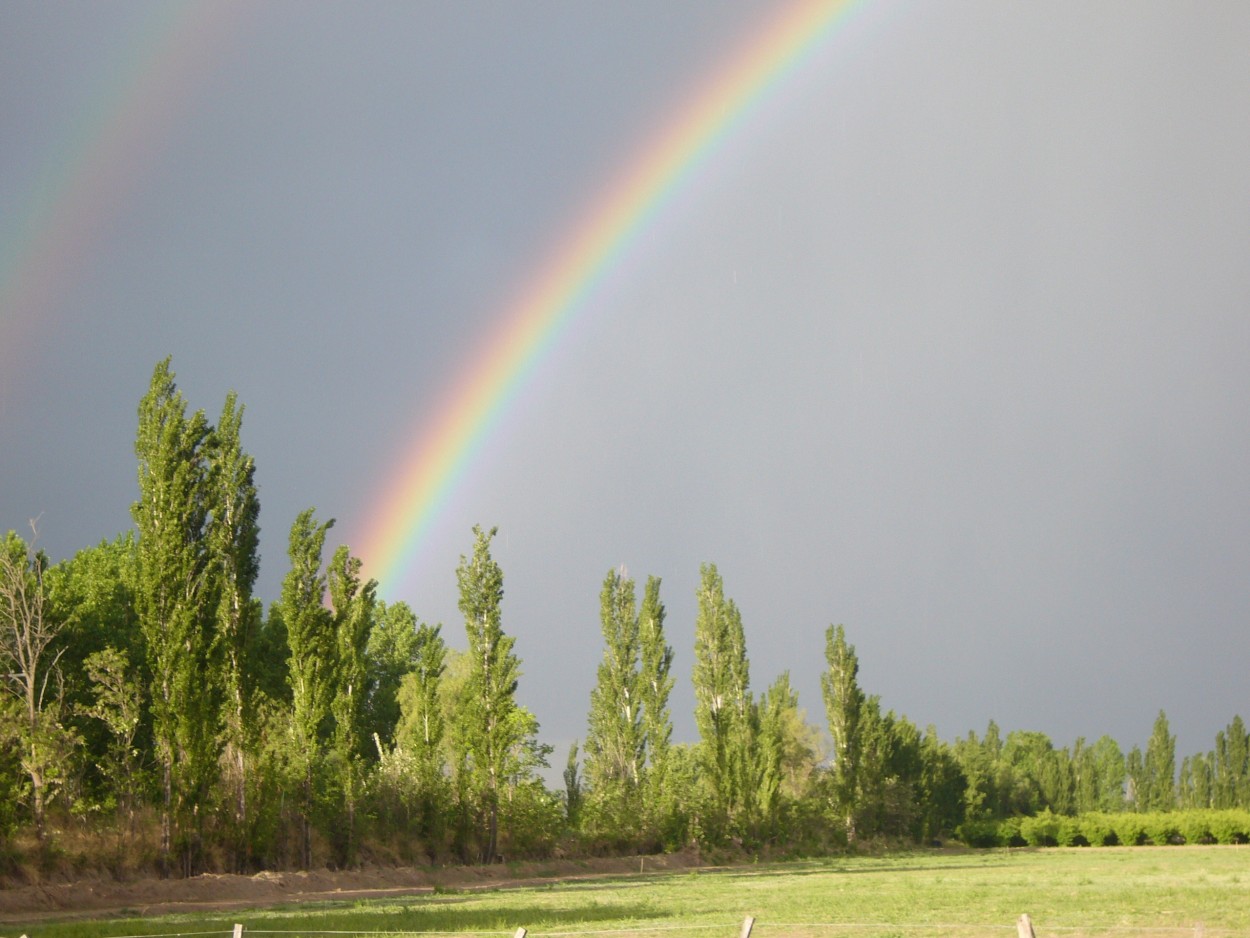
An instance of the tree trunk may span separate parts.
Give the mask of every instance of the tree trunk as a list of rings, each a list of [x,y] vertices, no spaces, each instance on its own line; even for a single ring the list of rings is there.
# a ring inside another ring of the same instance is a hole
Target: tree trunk
[[[172,760],[167,756],[163,761],[163,799],[161,819],[161,847],[163,872],[168,875],[170,867],[172,845],[171,828],[172,786]]]

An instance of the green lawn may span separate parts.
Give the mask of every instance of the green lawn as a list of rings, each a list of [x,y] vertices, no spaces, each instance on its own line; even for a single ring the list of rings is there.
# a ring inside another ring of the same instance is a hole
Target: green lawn
[[[337,904],[323,903],[232,913],[219,917],[194,915],[5,927],[3,934],[40,938],[229,932],[234,922],[243,922],[249,933],[278,932],[292,934],[383,932],[497,933],[510,936],[522,925],[532,936],[602,932],[674,934],[674,938],[735,938],[745,915],[756,917],[754,938],[908,936],[1013,936],[1020,913],[1030,914],[1039,938],[1051,935],[1238,936],[1250,936],[1250,847],[1143,847],[912,853],[877,858],[855,857],[709,871],[561,882],[539,887],[498,888],[488,892],[448,893]]]

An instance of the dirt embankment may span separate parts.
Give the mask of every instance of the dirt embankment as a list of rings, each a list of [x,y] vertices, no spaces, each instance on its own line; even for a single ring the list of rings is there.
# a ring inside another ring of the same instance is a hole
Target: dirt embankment
[[[688,869],[700,866],[700,858],[692,853],[646,857],[543,861],[479,867],[415,868],[382,868],[351,871],[263,872],[251,876],[210,874],[184,879],[147,878],[125,881],[97,878],[66,882],[0,887],[0,924],[20,924],[43,920],[106,915],[135,916],[184,911],[223,913],[234,910],[308,901],[346,900],[393,895],[419,895],[441,889],[492,889],[639,872]]]

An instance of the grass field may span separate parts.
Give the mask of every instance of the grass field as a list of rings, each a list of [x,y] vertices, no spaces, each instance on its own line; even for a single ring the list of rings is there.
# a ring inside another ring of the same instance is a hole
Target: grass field
[[[553,882],[543,885],[341,903],[320,903],[209,916],[203,914],[38,924],[26,928],[6,927],[3,934],[47,938],[227,932],[240,921],[251,935],[383,932],[497,933],[510,936],[522,925],[532,936],[584,934],[671,934],[677,938],[736,938],[744,916],[755,916],[754,938],[868,938],[872,936],[1014,936],[1018,916],[1029,913],[1039,938],[1051,935],[1250,936],[1250,847],[1143,847],[959,852],[918,852],[879,857],[856,857],[678,873]]]

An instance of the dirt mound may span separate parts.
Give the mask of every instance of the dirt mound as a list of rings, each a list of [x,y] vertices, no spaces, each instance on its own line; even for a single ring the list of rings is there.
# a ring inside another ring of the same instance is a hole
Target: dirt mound
[[[419,868],[390,867],[347,871],[263,872],[251,876],[210,874],[184,879],[151,878],[121,881],[104,878],[85,879],[70,883],[46,883],[0,888],[0,923],[11,924],[81,917],[151,915],[180,911],[223,912],[306,901],[348,900],[393,895],[432,893],[436,888],[481,889],[516,887],[565,880],[693,868],[701,864],[696,852],[656,856],[544,861],[473,867]]]

